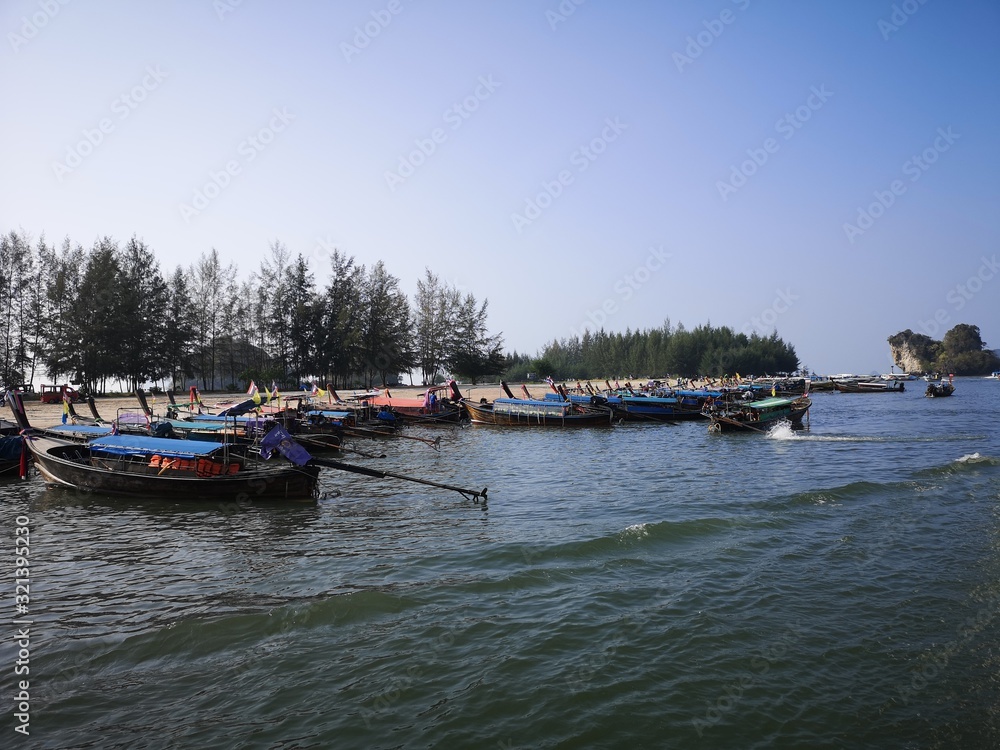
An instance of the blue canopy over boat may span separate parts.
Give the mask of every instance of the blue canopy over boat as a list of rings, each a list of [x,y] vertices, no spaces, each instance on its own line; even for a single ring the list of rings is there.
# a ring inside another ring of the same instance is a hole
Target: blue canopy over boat
[[[674,397],[644,396],[625,396],[620,399],[629,406],[657,406],[674,405],[678,404],[678,399]]]
[[[235,416],[245,414],[258,408],[262,402],[251,399],[247,399],[229,407],[219,412],[219,416]]]
[[[549,400],[526,399],[510,398],[497,398],[494,402],[495,405],[521,405],[545,407],[560,406],[564,406],[567,402],[561,399],[557,401]]]
[[[227,425],[224,421],[201,422],[181,420],[162,420],[168,423],[173,427],[182,430],[222,431],[234,425],[230,424]]]
[[[111,426],[83,425],[62,424],[44,428],[48,432],[57,432],[76,433],[82,435],[90,435],[95,436],[110,435],[112,431]]]
[[[758,410],[769,409],[790,405],[795,401],[792,399],[781,397],[773,397],[757,401],[751,402],[747,405],[752,409]]]
[[[109,435],[109,436],[92,440],[88,444],[92,451],[114,455],[129,455],[146,456],[155,455],[192,458],[196,456],[207,456],[222,449],[224,444],[194,440],[183,440],[132,435]]]
[[[322,416],[331,419],[344,419],[351,416],[352,412],[346,411],[311,410],[307,412],[307,416]]]
[[[677,395],[689,397],[696,397],[703,398],[707,397],[720,398],[724,393],[720,390],[696,389],[681,389],[674,391]]]
[[[219,415],[203,414],[195,415],[198,422],[214,422],[219,423],[228,422],[243,425],[250,421],[254,421],[259,419],[263,422],[264,420],[258,417],[248,416],[228,416],[220,413]]]

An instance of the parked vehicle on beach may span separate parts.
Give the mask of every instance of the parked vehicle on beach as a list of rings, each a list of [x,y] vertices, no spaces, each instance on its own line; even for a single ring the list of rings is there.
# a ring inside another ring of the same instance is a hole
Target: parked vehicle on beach
[[[75,403],[80,402],[84,400],[84,395],[78,390],[72,386],[67,384],[61,385],[50,385],[44,384],[40,386],[40,395],[39,400],[43,403],[59,403],[64,400],[64,396],[68,396],[68,400]]]

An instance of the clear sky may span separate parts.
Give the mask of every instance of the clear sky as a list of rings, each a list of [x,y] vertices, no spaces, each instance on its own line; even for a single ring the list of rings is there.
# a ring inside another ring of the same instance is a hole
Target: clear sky
[[[0,172],[0,229],[91,245],[98,236],[144,239],[168,273],[213,248],[248,276],[276,238],[309,259],[319,285],[328,281],[328,248],[336,247],[366,265],[381,259],[411,296],[426,268],[490,304],[490,329],[503,334],[508,349],[533,354],[548,341],[602,325],[614,332],[681,322],[777,333],[794,345],[803,364],[821,373],[889,371],[887,336],[907,328],[939,338],[955,323],[978,324],[990,347],[1000,347],[1000,101],[1000,4],[983,0],[775,2],[728,0],[686,2],[382,0],[355,2],[4,0],[0,4]]]

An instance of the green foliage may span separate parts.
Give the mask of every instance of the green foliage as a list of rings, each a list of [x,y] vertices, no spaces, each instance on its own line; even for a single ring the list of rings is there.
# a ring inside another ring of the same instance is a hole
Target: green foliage
[[[456,307],[444,360],[454,374],[475,383],[485,376],[498,375],[504,370],[504,362],[501,337],[489,335],[486,322],[488,302],[484,301],[480,306],[473,295],[467,294]]]
[[[59,251],[40,242],[34,254],[22,235],[0,238],[0,291],[6,291],[7,330],[0,332],[0,376],[17,380],[38,362],[52,378],[85,382],[94,392],[103,392],[109,379],[123,379],[131,389],[149,380],[168,378],[180,388],[185,378],[197,378],[203,390],[255,380],[262,389],[273,380],[285,387],[308,379],[341,387],[391,381],[399,373],[419,366],[425,382],[438,382],[446,371],[473,381],[500,374],[513,381],[528,377],[585,378],[676,374],[686,376],[787,372],[799,367],[794,349],[776,337],[739,334],[728,328],[671,326],[669,319],[659,328],[615,333],[586,331],[582,337],[552,341],[534,356],[504,353],[501,335],[490,334],[487,324],[488,302],[460,292],[428,270],[412,305],[380,261],[368,270],[335,249],[330,256],[330,283],[318,290],[304,256],[293,257],[279,240],[271,243],[269,255],[248,280],[238,283],[235,265],[224,266],[213,248],[188,269],[177,268],[166,282],[153,252],[134,236],[123,248],[110,238],[99,239],[89,251],[65,241]],[[20,268],[30,284],[13,284]]]
[[[364,283],[361,300],[364,313],[361,320],[361,370],[365,376],[365,384],[369,386],[375,385],[376,376],[379,384],[386,384],[399,373],[407,370],[416,364],[416,356],[412,344],[412,328],[408,301],[399,288],[399,280],[387,272],[380,260],[375,264]]]
[[[538,373],[534,368],[535,360],[527,355],[520,354],[516,352],[513,352],[504,356],[503,369],[501,379],[508,381],[526,381],[528,373]]]
[[[550,375],[556,379],[583,378],[662,376],[668,374],[686,377],[731,375],[735,373],[761,375],[780,372],[791,372],[798,369],[799,363],[793,347],[779,339],[776,334],[766,337],[736,333],[728,327],[715,328],[706,324],[689,331],[680,326],[672,331],[668,321],[662,328],[609,334],[602,329],[595,333],[587,331],[582,338],[576,337],[552,342],[545,346],[536,364],[540,377]],[[510,380],[523,363],[515,362],[510,364],[505,374]]]
[[[28,342],[35,334],[34,316],[40,303],[40,291],[37,279],[37,267],[33,259],[29,241],[25,236],[11,232],[0,239],[0,387],[20,385],[25,379],[31,365]]]
[[[507,366],[500,335],[490,335],[487,326],[488,300],[480,304],[472,294],[462,295],[458,289],[443,281],[427,268],[425,278],[418,282],[415,316],[416,344],[416,360],[425,383],[435,382],[446,367],[454,375],[475,383],[483,377],[500,374]]]
[[[982,339],[978,326],[966,324],[958,324],[947,332],[944,337],[942,343],[945,354],[956,355],[964,353],[981,351],[985,345]]]

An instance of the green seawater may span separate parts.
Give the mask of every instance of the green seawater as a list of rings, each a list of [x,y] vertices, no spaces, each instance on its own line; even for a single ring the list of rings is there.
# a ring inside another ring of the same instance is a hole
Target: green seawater
[[[808,432],[712,436],[704,423],[623,425],[567,431],[485,427],[411,429],[410,435],[442,436],[440,452],[414,440],[382,441],[386,459],[346,461],[490,491],[486,506],[431,487],[327,471],[319,502],[233,507],[116,499],[44,487],[38,478],[0,483],[6,556],[5,635],[0,644],[4,748],[996,748],[1000,737],[1000,383],[959,378],[955,397],[927,400],[918,381],[902,394],[815,394]],[[30,520],[30,738],[15,732],[16,661],[13,542],[20,517]]]

